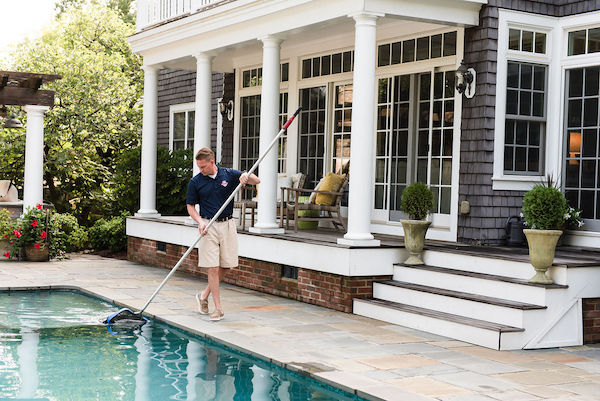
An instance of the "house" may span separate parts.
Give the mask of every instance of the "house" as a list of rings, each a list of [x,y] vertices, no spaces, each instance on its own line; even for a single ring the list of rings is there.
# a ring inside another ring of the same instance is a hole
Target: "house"
[[[434,192],[434,209],[427,239],[457,244],[496,245],[504,243],[506,219],[519,214],[523,192],[551,176],[574,206],[582,209],[586,225],[566,236],[568,245],[600,249],[600,152],[599,147],[600,1],[408,0],[138,0],[138,32],[129,39],[134,51],[143,56],[145,75],[140,211],[127,222],[131,259],[171,267],[197,232],[181,218],[161,216],[155,205],[156,143],[173,148],[211,146],[225,165],[247,170],[278,132],[281,123],[301,105],[301,113],[280,144],[261,164],[257,224],[240,235],[240,273],[230,280],[240,285],[347,311],[366,308],[353,298],[371,296],[381,280],[402,277],[403,246],[376,235],[403,236],[398,198],[407,183],[425,181]],[[408,314],[421,316],[413,326],[496,348],[532,348],[583,343],[582,310],[595,305],[600,289],[589,285],[598,274],[598,260],[579,253],[552,272],[557,287],[528,288],[504,286],[495,281],[483,287],[478,276],[470,285],[459,279],[453,291],[493,294],[493,298],[519,303],[518,313],[481,329],[487,333],[473,334],[473,328],[487,316],[505,313],[507,302],[497,307],[503,311],[483,310],[465,329],[455,321],[446,326],[422,321],[427,312],[404,309],[396,319],[389,308],[370,315],[408,325]],[[327,240],[319,236],[301,240],[280,229],[276,212],[277,172],[307,174],[306,187],[313,187],[325,173],[346,171],[351,160],[348,199],[343,210],[347,219],[347,231]],[[470,254],[458,259],[447,244],[425,251],[425,263],[440,269],[463,269],[473,273],[527,279],[523,260]],[[427,283],[453,282],[434,269]],[[185,269],[201,274],[192,255]]]

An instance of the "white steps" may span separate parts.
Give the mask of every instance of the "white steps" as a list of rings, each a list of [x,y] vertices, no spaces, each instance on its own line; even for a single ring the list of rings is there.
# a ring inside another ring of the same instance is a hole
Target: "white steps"
[[[569,287],[562,284],[543,285],[529,283],[528,279],[533,275],[533,268],[522,261],[512,261],[500,258],[486,258],[479,255],[456,255],[446,250],[442,252],[426,251],[424,259],[426,263],[434,261],[439,265],[412,266],[401,264],[395,264],[393,280],[373,282],[373,299],[354,299],[354,313],[392,323],[495,349],[520,349],[529,346],[532,340],[538,341],[539,333],[544,330],[551,315],[548,310],[550,305],[556,305]],[[558,266],[558,275],[566,278],[566,265],[563,273]],[[458,264],[462,258],[463,264]]]

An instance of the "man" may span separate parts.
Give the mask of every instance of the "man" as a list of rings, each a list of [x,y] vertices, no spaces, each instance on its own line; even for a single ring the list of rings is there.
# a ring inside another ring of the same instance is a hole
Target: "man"
[[[215,309],[211,315],[209,320],[216,321],[223,319],[224,315],[220,300],[219,286],[229,269],[238,267],[238,250],[236,224],[232,217],[234,201],[231,201],[200,241],[198,249],[198,266],[208,268],[208,286],[200,293],[195,294],[199,312],[203,314],[209,314],[208,297],[212,294]],[[189,216],[198,223],[199,232],[202,233],[208,223],[235,189],[239,181],[243,185],[250,184],[254,185],[260,182],[259,178],[253,174],[249,175],[233,169],[223,168],[216,165],[213,151],[205,147],[198,151],[195,158],[200,173],[192,178],[189,183],[187,193],[187,209]],[[200,214],[196,211],[195,204],[200,204]]]

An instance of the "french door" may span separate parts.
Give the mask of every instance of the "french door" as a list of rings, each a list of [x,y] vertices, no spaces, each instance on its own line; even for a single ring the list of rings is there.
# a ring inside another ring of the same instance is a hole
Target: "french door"
[[[446,72],[428,72],[382,78],[378,80],[377,113],[376,125],[374,203],[373,218],[378,221],[398,221],[406,216],[400,211],[401,195],[405,187],[412,182],[419,181],[429,184],[434,196],[433,216],[442,225],[449,224],[452,178],[452,157],[454,114],[454,71]]]
[[[600,139],[599,135],[600,125],[599,117],[600,89],[600,66],[567,70],[566,93],[567,110],[565,118],[566,132],[565,136],[566,140],[564,158],[564,185],[565,195],[571,206],[582,209],[582,214],[586,224],[583,228],[596,231],[600,229]]]

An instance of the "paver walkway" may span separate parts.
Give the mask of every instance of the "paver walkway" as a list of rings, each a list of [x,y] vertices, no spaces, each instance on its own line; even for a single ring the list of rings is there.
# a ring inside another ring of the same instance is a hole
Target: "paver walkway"
[[[395,325],[228,285],[222,286],[222,300],[226,320],[211,323],[207,317],[195,312],[194,294],[206,284],[204,280],[183,273],[175,275],[148,308],[147,312],[166,322],[273,361],[291,368],[304,370],[329,383],[372,399],[411,401],[437,400],[450,401],[521,401],[538,400],[585,401],[600,400],[600,346],[587,346],[527,351],[496,351]],[[89,255],[76,255],[69,260],[40,263],[0,261],[0,290],[21,287],[74,286],[122,304],[139,309],[166,275],[167,270],[124,261]]]

